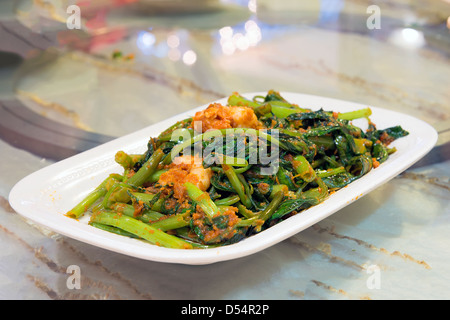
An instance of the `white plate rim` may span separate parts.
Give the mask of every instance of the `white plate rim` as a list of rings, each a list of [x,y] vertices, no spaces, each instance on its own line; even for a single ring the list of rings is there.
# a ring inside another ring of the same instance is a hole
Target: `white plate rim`
[[[325,110],[346,111],[370,107],[373,113],[371,119],[384,115],[389,115],[387,122],[393,123],[376,128],[382,128],[393,125],[401,125],[411,133],[397,141],[408,146],[407,150],[400,149],[378,168],[373,170],[363,177],[335,193],[322,203],[288,219],[258,234],[234,244],[217,248],[189,250],[163,248],[145,242],[116,235],[90,226],[85,223],[66,217],[62,212],[55,209],[65,199],[57,198],[58,187],[70,188],[71,184],[77,185],[78,179],[87,179],[86,176],[92,176],[92,187],[109,174],[112,166],[116,167],[113,158],[114,154],[126,145],[128,150],[139,148],[145,147],[149,137],[157,135],[160,131],[179,120],[183,119],[206,107],[209,103],[172,117],[53,164],[30,174],[14,185],[9,194],[9,201],[14,210],[24,217],[57,233],[108,250],[146,260],[193,265],[202,265],[239,258],[255,253],[284,240],[322,220],[363,196],[398,175],[426,155],[435,146],[437,139],[437,131],[427,123],[412,116],[394,111],[343,100],[292,92],[279,92],[287,101],[316,109],[321,107]],[[264,95],[268,92],[252,92],[241,94],[249,98],[258,95]],[[227,97],[213,102],[225,103]],[[71,201],[72,207],[77,201]],[[373,123],[378,124],[375,118]],[[71,208],[66,206],[66,211]]]

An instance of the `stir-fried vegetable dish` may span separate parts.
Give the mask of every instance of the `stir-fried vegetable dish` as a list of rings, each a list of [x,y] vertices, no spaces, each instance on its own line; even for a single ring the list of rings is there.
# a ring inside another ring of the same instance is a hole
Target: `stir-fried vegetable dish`
[[[271,90],[265,95],[248,99],[237,93],[230,94],[226,104],[213,103],[193,116],[176,123],[157,136],[149,138],[146,152],[142,154],[128,154],[123,151],[116,152],[115,161],[123,168],[123,172],[110,174],[101,184],[68,212],[68,216],[77,219],[86,214],[90,215],[89,225],[127,237],[137,238],[163,247],[184,249],[205,248],[227,245],[243,240],[324,201],[333,193],[378,167],[396,150],[388,145],[393,141],[409,133],[399,126],[379,130],[370,120],[371,108],[342,113],[322,109],[314,111],[286,101],[278,92]],[[352,119],[367,118],[369,128],[364,131],[352,124]]]

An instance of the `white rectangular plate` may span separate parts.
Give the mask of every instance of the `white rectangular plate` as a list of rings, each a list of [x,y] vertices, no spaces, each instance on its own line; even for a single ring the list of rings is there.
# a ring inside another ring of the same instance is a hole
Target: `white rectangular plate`
[[[428,124],[411,116],[371,106],[372,112],[371,120],[381,129],[397,125],[401,125],[405,130],[409,131],[409,135],[395,141],[392,145],[397,148],[397,152],[391,155],[388,160],[361,178],[335,193],[322,203],[275,225],[264,231],[235,244],[211,249],[201,249],[189,250],[164,248],[140,240],[128,238],[107,232],[88,225],[89,215],[77,220],[66,217],[65,213],[83,198],[111,173],[123,173],[122,169],[114,160],[115,153],[120,150],[130,153],[144,153],[150,136],[155,136],[177,121],[184,119],[208,106],[204,105],[133,133],[119,138],[49,166],[31,174],[18,182],[10,192],[9,199],[11,206],[21,215],[60,234],[103,248],[124,254],[148,260],[195,265],[206,264],[238,258],[255,253],[275,244],[301,231],[327,217],[396,176],[421,158],[432,149],[437,140],[437,132]],[[291,102],[305,108],[344,112],[368,107],[357,103],[295,93],[281,92],[282,96]],[[366,119],[352,122],[364,130],[368,127]],[[249,93],[243,95],[249,98],[267,93]],[[216,102],[226,103],[226,98]]]

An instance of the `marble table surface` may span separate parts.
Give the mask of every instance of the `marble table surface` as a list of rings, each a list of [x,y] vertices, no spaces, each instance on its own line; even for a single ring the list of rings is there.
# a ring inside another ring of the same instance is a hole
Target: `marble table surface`
[[[284,299],[288,300],[327,299],[450,299],[450,93],[448,80],[450,75],[450,2],[443,0],[394,0],[380,1],[353,0],[280,1],[256,0],[191,1],[186,5],[179,1],[97,1],[60,1],[20,1],[2,2],[0,10],[0,106],[14,110],[24,125],[7,130],[5,122],[0,129],[0,299]],[[59,160],[89,148],[88,140],[95,145],[140,129],[179,113],[228,95],[234,91],[245,92],[266,91],[270,89],[297,92],[346,100],[410,114],[432,125],[439,133],[438,143],[425,157],[395,178],[327,218],[280,243],[250,256],[209,265],[194,266],[147,261],[98,248],[61,235],[27,220],[13,210],[8,201],[9,192],[20,179]],[[80,9],[81,29],[69,29],[68,6],[74,4]],[[74,138],[66,145],[53,147],[61,128],[74,131]],[[68,286],[70,266],[78,266],[81,276],[81,288]],[[32,127],[38,127],[42,135],[33,133]],[[112,58],[120,50],[122,58]],[[73,139],[76,147],[69,149]]]

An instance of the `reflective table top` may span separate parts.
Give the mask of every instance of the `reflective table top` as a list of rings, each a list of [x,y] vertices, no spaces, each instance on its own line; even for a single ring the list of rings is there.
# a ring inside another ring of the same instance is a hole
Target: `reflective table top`
[[[450,94],[448,83],[450,72],[450,3],[445,0],[412,0],[384,1],[378,5],[362,0],[273,1],[262,0],[182,1],[135,0],[55,1],[8,1],[0,3],[0,221],[0,299],[360,299],[450,299],[450,236]],[[24,219],[12,209],[8,201],[8,193],[20,179],[39,169],[115,138],[131,133],[169,117],[236,92],[266,91],[271,89],[303,93],[357,102],[410,114],[431,124],[439,134],[438,142],[429,154],[397,177],[319,223],[268,249],[244,258],[202,266],[189,266],[146,261],[107,251],[58,234]],[[77,266],[81,274],[81,289],[68,286],[71,266]]]

